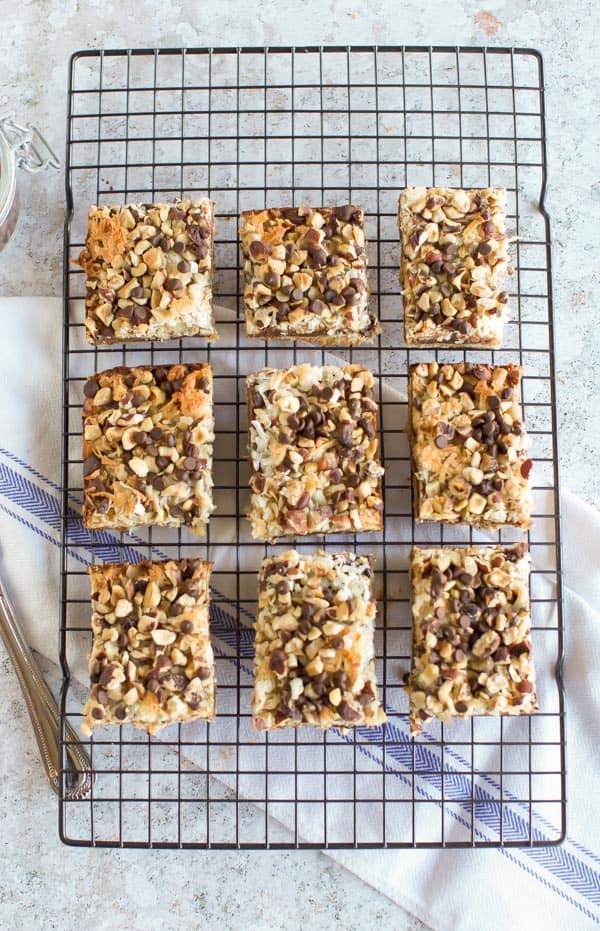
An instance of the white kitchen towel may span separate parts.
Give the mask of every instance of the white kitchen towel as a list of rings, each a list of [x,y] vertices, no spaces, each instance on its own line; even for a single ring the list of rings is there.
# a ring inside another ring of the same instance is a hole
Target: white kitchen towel
[[[600,515],[567,492],[562,497],[565,579],[566,686],[569,717],[568,738],[568,770],[577,776],[569,781],[568,838],[562,847],[487,850],[329,851],[329,855],[437,929],[482,929],[533,927],[582,928],[600,923],[600,859],[598,851],[599,808],[595,793],[600,766],[600,754],[597,746],[599,701],[596,693],[600,655],[600,619],[596,605],[600,587],[600,557],[597,546]],[[0,303],[5,332],[1,350],[0,379],[4,398],[0,456],[0,539],[2,571],[33,646],[51,659],[56,659],[60,512],[59,486],[61,302],[43,299],[4,299]],[[547,836],[543,806],[536,812],[534,804],[533,822],[537,837]],[[217,620],[223,636],[221,655],[232,654],[226,638],[227,615],[224,609]],[[250,668],[251,640],[243,644],[242,667]],[[484,803],[489,796],[485,784],[472,787]],[[479,840],[486,837],[486,816],[477,821]],[[520,813],[516,805],[513,824],[505,828],[518,834]],[[425,799],[433,788],[426,780],[417,786]],[[83,548],[76,553],[84,566],[88,556]],[[305,825],[302,836],[311,839],[311,824]],[[395,775],[402,779],[402,763],[399,759]],[[232,778],[223,772],[223,782],[230,784]]]

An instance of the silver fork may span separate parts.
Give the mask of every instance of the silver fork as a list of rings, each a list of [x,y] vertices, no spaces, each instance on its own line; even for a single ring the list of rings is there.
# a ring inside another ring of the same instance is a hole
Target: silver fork
[[[0,632],[13,665],[23,693],[48,781],[55,794],[60,794],[60,765],[58,740],[60,721],[57,704],[24,637],[13,608],[0,579]],[[72,727],[66,722],[65,749],[70,764],[66,774],[65,799],[72,800],[84,798],[90,793],[92,786],[91,762],[81,742]]]

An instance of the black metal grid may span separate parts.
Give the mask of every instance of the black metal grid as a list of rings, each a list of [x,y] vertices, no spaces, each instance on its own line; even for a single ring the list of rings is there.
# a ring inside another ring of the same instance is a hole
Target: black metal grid
[[[544,206],[546,175],[542,61],[537,51],[512,49],[357,47],[86,51],[73,55],[69,75],[65,257],[62,581],[61,606],[62,716],[78,728],[84,694],[73,677],[89,644],[89,595],[86,562],[197,554],[215,559],[211,618],[219,685],[216,723],[171,727],[153,739],[131,728],[99,730],[87,743],[97,779],[90,800],[60,802],[60,835],[65,842],[77,845],[179,847],[360,847],[537,845],[561,842],[565,827],[564,713],[561,674],[560,551],[553,368],[549,222]],[[335,356],[367,364],[377,376],[381,401],[386,525],[384,533],[297,541],[302,550],[351,548],[376,554],[377,671],[390,721],[382,731],[320,732],[311,728],[255,736],[250,723],[252,628],[258,563],[269,548],[251,540],[244,512],[247,496],[245,373],[260,365],[325,360],[325,351],[299,343],[292,348],[246,340],[238,269],[237,216],[241,209],[297,203],[335,204],[352,201],[365,207],[373,297],[384,327],[375,348],[334,352]],[[522,537],[514,530],[485,535],[464,527],[417,528],[412,521],[408,447],[404,433],[407,364],[434,356],[441,360],[481,358],[522,363],[525,419],[534,442],[535,524],[528,537],[533,558],[532,605],[541,712],[531,719],[477,718],[448,727],[433,723],[417,741],[408,736],[403,676],[409,665],[411,629],[407,561],[412,542],[508,542]],[[113,365],[205,360],[214,366],[217,433],[214,464],[216,509],[205,545],[182,531],[148,529],[129,536],[85,532],[80,522],[82,381],[87,374]],[[170,198],[182,194],[210,195],[217,201],[216,294],[220,340],[210,348],[201,340],[92,349],[83,338],[83,274],[69,263],[81,250],[89,204]],[[508,189],[508,225],[517,237],[513,250],[512,315],[502,351],[419,351],[402,347],[396,207],[401,188],[412,185],[503,186]]]

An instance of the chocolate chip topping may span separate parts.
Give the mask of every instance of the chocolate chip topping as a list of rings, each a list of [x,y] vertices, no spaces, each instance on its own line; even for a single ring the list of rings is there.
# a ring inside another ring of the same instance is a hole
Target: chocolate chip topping
[[[400,197],[398,218],[403,248],[401,274],[404,301],[406,342],[410,344],[428,344],[435,343],[480,345],[493,348],[499,346],[505,317],[506,295],[499,291],[499,283],[508,270],[507,241],[504,225],[505,190],[500,189],[468,190],[437,188],[408,188]],[[495,222],[485,219],[492,215]]]
[[[212,375],[207,365],[176,365],[168,367],[119,368],[95,375],[86,383],[97,390],[88,389],[83,411],[84,439],[84,520],[87,527],[127,530],[139,524],[155,524],[162,526],[186,524],[195,532],[202,533],[212,508],[210,464],[214,429],[212,413]]]
[[[242,213],[241,242],[244,260],[246,316],[248,335],[273,336],[283,339],[301,338],[313,342],[353,345],[372,340],[380,326],[370,306],[362,209],[350,205],[343,208],[312,208],[274,209]]]
[[[212,251],[207,244],[212,236],[215,206],[208,199],[192,200],[176,200],[175,205],[159,204],[92,207],[90,212],[86,245],[78,260],[86,272],[86,334],[91,343],[108,343],[145,339],[167,339],[189,335],[203,335],[211,339],[216,337],[212,315]]]
[[[373,619],[375,607],[370,588],[372,570],[368,559],[350,554],[302,556],[294,550],[278,556],[264,559],[259,576],[259,611],[255,625],[256,633],[255,684],[253,698],[254,722],[259,729],[308,723],[323,727],[381,723],[385,719],[378,701],[373,674]]]
[[[85,711],[84,732],[89,733],[95,722],[120,723],[127,721],[152,733],[171,721],[183,721],[198,717],[212,717],[214,713],[214,677],[212,671],[213,658],[208,627],[208,582],[210,565],[197,558],[159,563],[148,562],[99,565],[90,568],[93,612],[92,620],[93,642],[90,664],[92,689]],[[192,585],[196,594],[193,600],[189,596]]]
[[[419,734],[423,723],[433,716],[449,722],[454,715],[521,713],[535,709],[534,678],[531,656],[529,597],[529,558],[524,545],[510,547],[414,548],[411,558],[413,629],[413,656],[409,682],[411,731]],[[522,696],[525,692],[531,696],[529,705],[523,705]]]
[[[373,375],[361,366],[336,367],[301,365],[285,370],[266,369],[248,377],[250,405],[250,453],[253,472],[251,479],[252,495],[250,517],[255,537],[262,539],[310,533],[380,528],[382,520],[381,478],[382,469],[378,461],[377,406],[373,399]],[[258,397],[259,403],[256,407],[252,400]]]

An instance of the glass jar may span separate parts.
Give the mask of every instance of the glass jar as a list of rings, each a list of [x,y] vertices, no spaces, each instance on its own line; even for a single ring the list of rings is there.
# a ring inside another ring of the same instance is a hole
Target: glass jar
[[[38,129],[33,126],[24,126],[15,122],[11,115],[0,118],[0,252],[7,246],[17,226],[19,214],[19,198],[17,180],[17,168],[21,168],[30,174],[50,168],[59,169],[60,162]]]
[[[15,230],[19,213],[19,200],[16,179],[16,167],[14,153],[3,134],[0,132],[0,252],[8,244]]]

